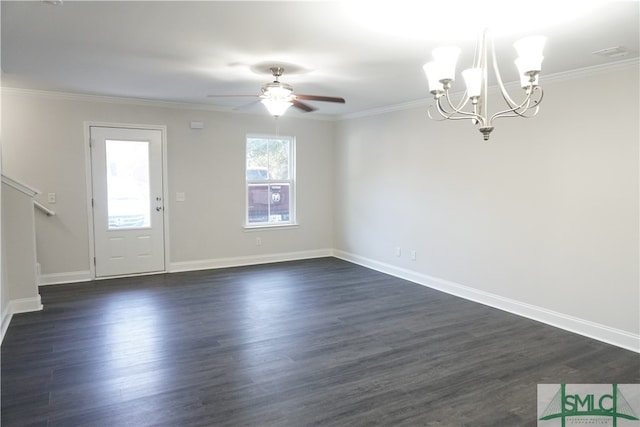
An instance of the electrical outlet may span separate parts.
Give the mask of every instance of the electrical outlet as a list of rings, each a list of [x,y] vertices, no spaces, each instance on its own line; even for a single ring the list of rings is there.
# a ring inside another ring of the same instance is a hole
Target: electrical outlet
[[[402,254],[401,247],[396,247],[395,252],[395,253],[397,257],[401,257],[401,252]]]
[[[260,246],[262,245],[262,241],[261,237],[256,237],[255,242],[256,246]]]
[[[415,261],[417,256],[417,252],[414,250],[412,250],[410,254],[410,256],[411,260]]]

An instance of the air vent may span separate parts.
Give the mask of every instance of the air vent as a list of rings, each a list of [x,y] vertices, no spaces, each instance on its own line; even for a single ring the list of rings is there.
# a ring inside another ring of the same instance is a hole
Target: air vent
[[[626,56],[631,52],[627,48],[620,46],[607,48],[592,52],[595,56],[596,55],[611,59],[618,59]]]

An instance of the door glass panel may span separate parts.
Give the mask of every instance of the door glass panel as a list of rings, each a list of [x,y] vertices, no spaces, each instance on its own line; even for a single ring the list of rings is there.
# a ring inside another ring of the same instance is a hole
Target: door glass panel
[[[147,228],[151,226],[150,217],[151,208],[150,203],[149,164],[149,143],[145,141],[134,141],[106,140],[107,183],[108,205],[108,229]]]

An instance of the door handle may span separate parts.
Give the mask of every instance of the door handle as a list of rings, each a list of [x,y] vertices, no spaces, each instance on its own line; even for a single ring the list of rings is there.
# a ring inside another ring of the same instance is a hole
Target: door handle
[[[158,212],[162,210],[163,208],[161,206],[157,206],[159,207],[156,207],[156,211],[158,211]]]

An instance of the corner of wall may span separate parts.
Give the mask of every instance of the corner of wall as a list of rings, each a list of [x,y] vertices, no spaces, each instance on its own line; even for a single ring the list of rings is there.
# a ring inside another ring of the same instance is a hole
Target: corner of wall
[[[0,343],[3,341],[14,314],[24,313],[28,312],[41,311],[43,308],[40,295],[35,296],[37,297],[10,300],[2,312],[2,316],[0,328],[1,330]]]
[[[550,310],[476,289],[439,278],[430,276],[377,261],[339,250],[335,250],[335,257],[418,284],[449,294],[533,320],[635,352],[640,354],[640,335],[636,334]]]

